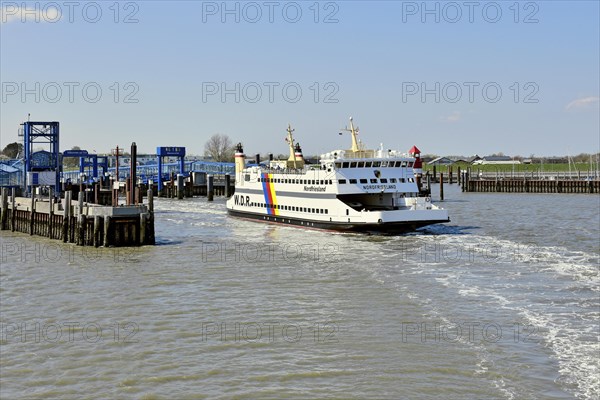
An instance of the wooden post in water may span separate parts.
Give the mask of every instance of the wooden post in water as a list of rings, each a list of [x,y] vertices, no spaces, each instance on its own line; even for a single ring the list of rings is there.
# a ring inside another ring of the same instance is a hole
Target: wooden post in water
[[[136,173],[137,161],[137,146],[135,142],[132,142],[131,147],[131,151],[130,156],[131,154],[130,169],[130,198],[127,204],[136,204],[136,193],[135,188],[137,185],[137,177]]]
[[[427,193],[429,196],[431,193],[431,176],[428,170],[426,174]]]
[[[110,243],[110,223],[111,217],[105,214],[104,219],[104,238],[103,243],[104,247],[109,247]]]
[[[448,167],[449,171],[449,184],[453,184],[453,170],[452,166],[450,166]]]
[[[0,230],[6,230],[7,228],[8,212],[8,188],[2,188],[1,193],[1,208],[2,206],[0,221]],[[13,212],[14,214],[14,209]]]
[[[444,183],[443,177],[443,173],[441,171],[440,173],[440,182],[439,180],[440,186],[440,200],[443,201],[444,199],[443,183]]]
[[[437,174],[437,170],[436,165],[433,165],[433,180],[434,184],[436,182]]]
[[[147,229],[147,214],[143,213],[140,213],[140,229],[139,234],[138,243],[140,246],[145,244],[146,233]]]
[[[14,232],[16,228],[15,229],[16,215],[16,188],[13,187],[11,191],[11,231]]]
[[[49,186],[49,211],[48,232],[48,237],[52,239],[53,238],[54,218],[54,203],[53,188]]]
[[[231,197],[230,184],[231,180],[231,176],[228,174],[226,174],[225,177],[225,197],[227,198]]]
[[[214,179],[213,175],[207,175],[207,200],[209,201],[213,201],[214,199]]]
[[[148,225],[148,235],[147,244],[152,245],[156,244],[155,243],[154,222],[154,214],[153,197],[153,193],[152,189],[148,189],[148,208],[149,212]]]
[[[69,241],[69,233],[70,231],[69,224],[71,216],[71,205],[72,191],[65,191],[65,204],[63,216],[63,224],[62,228],[63,238],[63,242],[66,243]]]
[[[86,245],[85,244],[85,240],[86,220],[86,215],[82,213],[81,212],[78,216],[77,237],[76,241],[77,245],[82,246]]]
[[[126,201],[126,205],[130,205],[131,198],[130,194],[131,188],[131,179],[132,178],[128,177],[125,182]]]
[[[29,231],[30,235],[33,235],[34,233],[35,207],[35,194],[32,190],[31,197],[32,195],[31,200],[30,219],[30,226]]]
[[[94,226],[93,243],[96,248],[100,246],[100,233],[101,217],[97,215],[95,216],[94,217]]]
[[[177,177],[177,198],[181,200],[182,199],[184,198],[184,178],[183,174],[178,174]]]
[[[457,183],[461,188],[462,186],[462,180],[461,169],[459,165],[457,168]]]

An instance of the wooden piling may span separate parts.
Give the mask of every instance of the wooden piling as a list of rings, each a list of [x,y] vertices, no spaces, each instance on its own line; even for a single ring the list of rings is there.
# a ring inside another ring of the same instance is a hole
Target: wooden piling
[[[182,174],[178,174],[177,177],[177,198],[181,200],[182,199],[184,198],[184,177]]]
[[[111,217],[109,216],[105,216],[104,219],[104,244],[103,242],[104,247],[109,247],[110,243],[110,223]]]
[[[8,214],[8,188],[2,188],[1,193],[1,208],[2,206],[0,221],[0,230],[6,230],[7,228]],[[14,214],[14,209],[13,212]]]
[[[213,175],[207,175],[207,200],[209,201],[213,201],[214,199],[214,179]]]
[[[53,238],[54,218],[54,201],[53,190],[51,186],[49,189],[49,211],[48,232],[48,237],[52,239]]]
[[[16,188],[12,188],[11,193],[11,230],[13,233],[16,229],[15,225],[16,219]]]
[[[63,220],[62,233],[62,238],[64,243],[67,243],[69,240],[69,236],[70,228],[69,224],[71,216],[71,202],[72,192],[68,190],[65,194],[65,203]]]
[[[85,234],[86,222],[86,218],[85,214],[79,214],[77,220],[77,235],[76,244],[80,246],[84,246],[85,244]]]
[[[30,223],[29,234],[31,235],[35,234],[34,233],[35,224],[34,226],[35,215],[35,195],[33,192],[31,195],[31,200],[30,219]]]
[[[100,229],[101,221],[101,217],[99,216],[94,216],[94,225],[93,230],[94,228],[93,239],[93,243],[96,248],[100,246],[100,234],[101,230]]]
[[[231,197],[231,191],[230,186],[231,178],[229,174],[226,174],[225,177],[225,197],[227,198]]]
[[[443,183],[444,183],[443,174],[444,173],[440,172],[440,200],[442,201],[444,200],[444,196]]]
[[[138,242],[139,245],[143,245],[145,244],[147,225],[147,216],[145,213],[141,213],[140,216],[140,226]]]

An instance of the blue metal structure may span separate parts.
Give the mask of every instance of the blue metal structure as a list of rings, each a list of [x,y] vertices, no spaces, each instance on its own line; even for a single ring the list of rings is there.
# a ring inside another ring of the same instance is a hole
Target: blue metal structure
[[[38,184],[37,180],[39,172],[53,172],[54,178],[52,182],[55,188],[55,193],[60,193],[60,175],[59,152],[59,122],[54,121],[50,122],[41,122],[27,121],[22,124],[23,128],[25,160],[24,173],[25,177],[24,182],[24,190],[27,194],[32,192],[32,186]],[[37,144],[49,145],[50,151],[38,152],[36,154],[43,153],[43,155],[34,158],[33,147]],[[47,174],[49,177],[53,174]]]
[[[179,174],[185,174],[185,155],[186,151],[185,147],[157,147],[158,167],[158,172],[157,170],[158,179],[157,181],[159,194],[162,190],[162,182],[164,178],[163,171],[163,157],[179,157]]]
[[[215,175],[222,175],[229,174],[233,176],[235,173],[235,163],[224,163],[200,161],[184,161],[184,167],[185,171],[194,172],[202,172]],[[154,183],[158,182],[158,164],[150,164],[148,165],[137,166],[137,175],[145,185],[151,179]],[[163,181],[168,180],[172,172],[179,173],[181,166],[179,162],[175,163],[162,163],[162,174]],[[79,176],[79,171],[62,172],[62,178],[76,181]],[[125,179],[129,169],[120,168],[120,175]],[[116,168],[108,168],[107,171],[114,176],[116,172]]]

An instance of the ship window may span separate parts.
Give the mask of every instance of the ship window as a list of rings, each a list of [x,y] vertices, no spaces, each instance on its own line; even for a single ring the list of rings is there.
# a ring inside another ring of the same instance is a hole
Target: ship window
[[[357,164],[356,162],[351,162],[350,164],[350,168],[356,168]]]
[[[364,178],[363,177],[360,181],[360,183],[369,183],[369,181]]]
[[[249,174],[245,174],[244,180],[247,182],[251,181],[250,180],[250,176]]]
[[[357,182],[357,180],[355,179],[351,179],[349,180],[350,184],[356,184]]]
[[[329,179],[329,183],[330,185],[333,184],[331,179],[330,181]]]
[[[312,183],[310,184],[315,185],[315,180],[312,180]]]
[[[259,176],[258,181],[259,182],[261,182],[261,178]]]
[[[400,178],[400,182],[403,183],[405,183],[406,179],[405,181],[405,178]]]
[[[359,168],[363,168],[365,165],[365,163],[361,161],[362,162],[358,162],[357,167]]]
[[[411,168],[413,167],[413,162],[408,162],[408,167]]]
[[[381,167],[387,167],[388,163],[387,161],[382,161],[381,163]]]
[[[414,182],[414,178],[409,178],[409,182]]]
[[[323,185],[324,184],[322,179],[321,181],[320,179],[320,185]]]
[[[389,181],[387,179],[383,178],[379,180],[381,181],[379,182],[383,183],[387,183]]]
[[[382,164],[378,161],[374,161],[372,165],[374,168],[380,167],[380,164]]]
[[[303,212],[307,212],[307,208],[303,208]]]
[[[366,163],[365,161],[365,167],[368,168],[372,167],[372,163],[371,161],[367,161]]]
[[[341,162],[336,162],[335,164],[335,168],[338,169],[342,167],[342,166]]]
[[[377,179],[373,178],[371,180],[370,178],[370,183],[377,183]]]
[[[343,168],[348,168],[349,166],[349,162],[343,162],[342,165]]]
[[[313,210],[310,212],[315,213],[315,209],[314,208],[310,209]]]
[[[339,182],[339,184],[346,184],[347,180],[346,182],[346,179],[340,179]]]
[[[396,183],[396,178],[390,178],[390,183]]]
[[[328,209],[325,209],[325,214],[328,214]]]
[[[406,167],[407,166],[407,162],[406,161],[402,161],[401,165],[402,167]]]

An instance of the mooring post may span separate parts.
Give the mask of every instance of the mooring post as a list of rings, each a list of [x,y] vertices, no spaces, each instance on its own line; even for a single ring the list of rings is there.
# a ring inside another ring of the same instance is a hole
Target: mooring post
[[[16,218],[16,188],[13,187],[11,191],[11,231],[14,232],[16,228],[15,226]]]
[[[137,146],[135,142],[132,142],[131,147],[130,175],[130,192],[131,190],[130,196],[131,196],[128,204],[136,204],[135,189],[137,182],[136,170],[137,162]]]
[[[444,191],[443,187],[444,181],[443,176],[443,172],[440,172],[440,182],[439,180],[440,186],[440,200],[443,201],[444,199]]]
[[[104,244],[103,242],[104,247],[109,247],[110,243],[110,223],[111,217],[107,215],[105,216],[104,217]]]
[[[225,174],[225,197],[227,198],[231,197],[231,193],[230,188],[231,177],[229,174]]]
[[[426,174],[427,191],[430,196],[431,193],[431,176],[428,170]]]
[[[99,182],[95,182],[94,185],[94,202],[95,204],[99,204],[99,198],[100,184]]]
[[[0,221],[0,230],[6,230],[7,228],[8,212],[8,189],[6,188],[2,188],[1,195],[1,208],[2,206]]]
[[[131,185],[131,181],[129,176],[126,180],[125,185],[125,189],[126,195],[125,193],[126,199],[126,205],[130,205],[131,197],[130,198]]]
[[[457,184],[460,186],[462,186],[462,180],[461,169],[459,165],[457,168]]]
[[[53,238],[53,233],[54,221],[53,223],[54,215],[54,203],[53,188],[49,186],[49,211],[48,232],[48,236],[49,238]]]
[[[86,245],[85,244],[85,240],[86,220],[86,215],[82,213],[78,215],[77,245],[82,246]]]
[[[35,194],[32,190],[31,196],[30,215],[30,227],[29,231],[30,235],[33,235],[34,231],[35,210]]]
[[[452,166],[450,166],[448,167],[449,173],[449,184],[453,184],[453,170]]]
[[[213,201],[214,199],[214,179],[213,175],[207,175],[207,200],[209,201]]]
[[[82,214],[83,213],[84,195],[82,192],[79,192],[78,195],[78,205],[79,211],[78,209],[78,214]]]
[[[184,198],[184,178],[183,174],[177,174],[177,198],[181,200],[182,199]]]
[[[149,210],[147,242],[146,243],[150,245],[154,245],[155,243],[154,226],[154,214],[153,197],[153,193],[152,189],[148,189],[148,210]]]
[[[146,225],[147,223],[147,214],[145,213],[140,213],[140,229],[139,234],[138,243],[140,246],[145,244],[147,227]]]
[[[94,216],[94,226],[93,243],[96,248],[100,246],[100,232],[101,218],[99,215],[95,215],[97,216]]]
[[[69,226],[71,214],[71,203],[72,191],[65,191],[65,205],[63,215],[63,224],[62,228],[63,234],[63,242],[66,243],[69,241],[69,235],[70,237],[69,230],[70,232]]]

